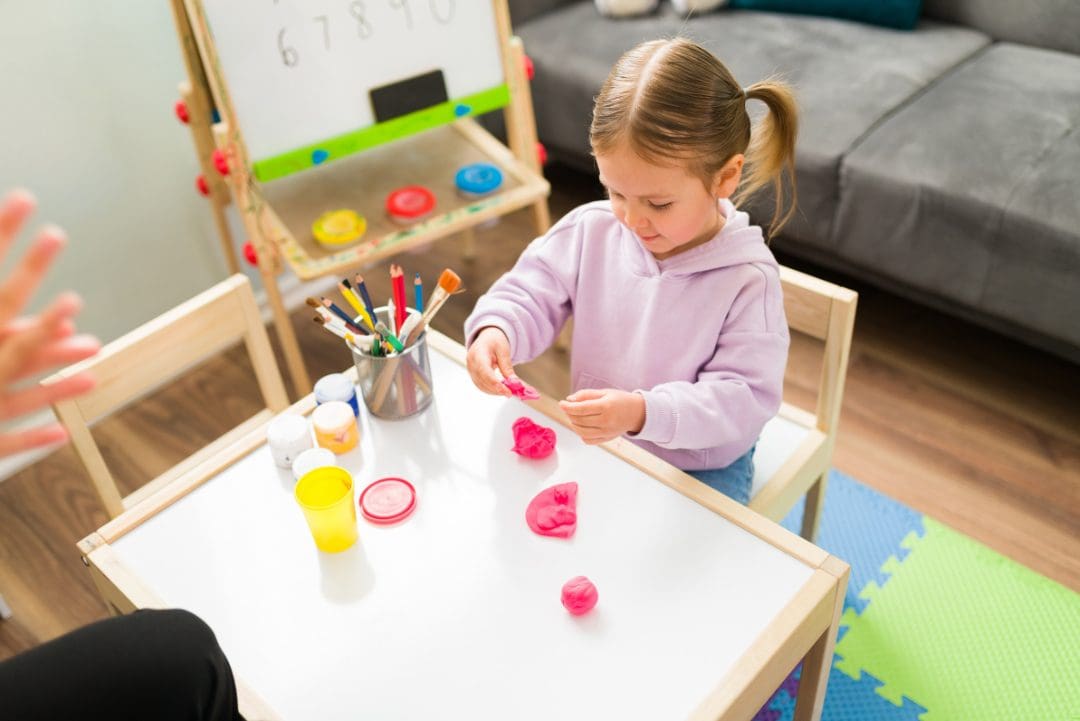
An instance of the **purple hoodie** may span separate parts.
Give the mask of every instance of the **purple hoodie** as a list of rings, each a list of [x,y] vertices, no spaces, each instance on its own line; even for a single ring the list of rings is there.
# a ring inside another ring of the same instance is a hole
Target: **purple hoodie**
[[[480,298],[464,326],[468,343],[482,327],[495,326],[507,333],[514,364],[531,361],[552,343],[567,318],[574,315],[571,372],[572,389],[613,388],[641,393],[646,402],[646,420],[640,432],[626,438],[685,471],[725,467],[752,448],[764,425],[779,409],[789,341],[778,268],[759,227],[727,200],[719,201],[727,221],[713,240],[659,262],[614,215],[608,201],[596,201],[575,209],[527,247],[515,265]]]

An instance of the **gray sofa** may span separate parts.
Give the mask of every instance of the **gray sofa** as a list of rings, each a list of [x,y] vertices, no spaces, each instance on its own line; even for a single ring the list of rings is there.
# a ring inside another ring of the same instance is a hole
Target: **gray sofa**
[[[658,12],[642,18],[613,20],[599,16],[591,0],[509,0],[515,29],[537,69],[532,88],[540,138],[553,158],[591,171],[587,132],[593,99],[616,57],[641,40],[683,33],[715,52],[744,84],[778,73],[795,86],[803,116],[796,158],[801,212],[775,242],[779,251],[845,272],[1080,362],[1080,3],[1076,0],[925,0],[919,25],[914,31],[899,31],[831,18],[723,9],[684,20],[665,1]],[[769,218],[769,198],[758,198],[748,209],[759,218]]]

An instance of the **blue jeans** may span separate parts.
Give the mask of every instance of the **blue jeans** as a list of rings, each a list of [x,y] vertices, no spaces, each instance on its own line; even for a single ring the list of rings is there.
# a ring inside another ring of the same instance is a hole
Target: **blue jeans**
[[[748,452],[726,467],[717,469],[692,470],[686,472],[707,485],[744,505],[749,503],[754,471],[753,456],[756,444]]]

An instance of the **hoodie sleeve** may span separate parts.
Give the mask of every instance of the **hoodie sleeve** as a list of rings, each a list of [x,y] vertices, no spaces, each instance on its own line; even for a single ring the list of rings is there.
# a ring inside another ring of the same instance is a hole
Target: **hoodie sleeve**
[[[467,346],[471,344],[479,330],[488,326],[498,327],[508,336],[512,362],[516,364],[532,360],[549,347],[572,312],[573,297],[580,261],[575,226],[572,213],[542,236],[530,243],[512,269],[499,278],[487,292],[479,298],[470,316],[466,319],[464,331]]]
[[[738,295],[726,319],[713,356],[702,368],[695,382],[680,381],[660,384],[648,390],[638,391],[646,400],[646,421],[640,432],[629,437],[651,442],[663,448],[678,449],[712,449],[709,464],[717,468],[729,465],[754,444],[766,422],[776,414],[780,407],[789,340],[779,279],[774,269],[755,266],[756,272]]]

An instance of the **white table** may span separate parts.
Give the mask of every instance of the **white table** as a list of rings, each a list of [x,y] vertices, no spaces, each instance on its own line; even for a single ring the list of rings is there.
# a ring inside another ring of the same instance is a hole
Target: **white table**
[[[106,600],[120,613],[139,607],[181,606],[198,614],[213,628],[251,702],[290,721],[458,719],[536,721],[555,719],[749,719],[801,657],[807,662],[798,716],[813,719],[820,711],[847,573],[846,565],[624,441],[591,448],[558,421],[558,407],[548,398],[530,404],[481,394],[468,380],[460,345],[430,332],[434,403],[425,413],[406,421],[380,421],[361,413],[362,448],[339,458],[355,477],[355,495],[377,477],[403,476],[417,487],[418,506],[410,518],[394,526],[375,526],[360,517],[360,541],[343,554],[318,553],[292,494],[292,474],[273,466],[262,429],[84,539],[80,547]],[[537,536],[524,523],[527,501],[545,487],[568,481],[579,483],[577,533],[569,540]],[[523,415],[557,430],[557,452],[545,461],[522,459],[512,452],[511,423]],[[587,616],[573,618],[560,605],[561,584],[575,575],[587,575],[599,588],[599,605]],[[293,408],[308,413],[314,404],[308,397]]]

